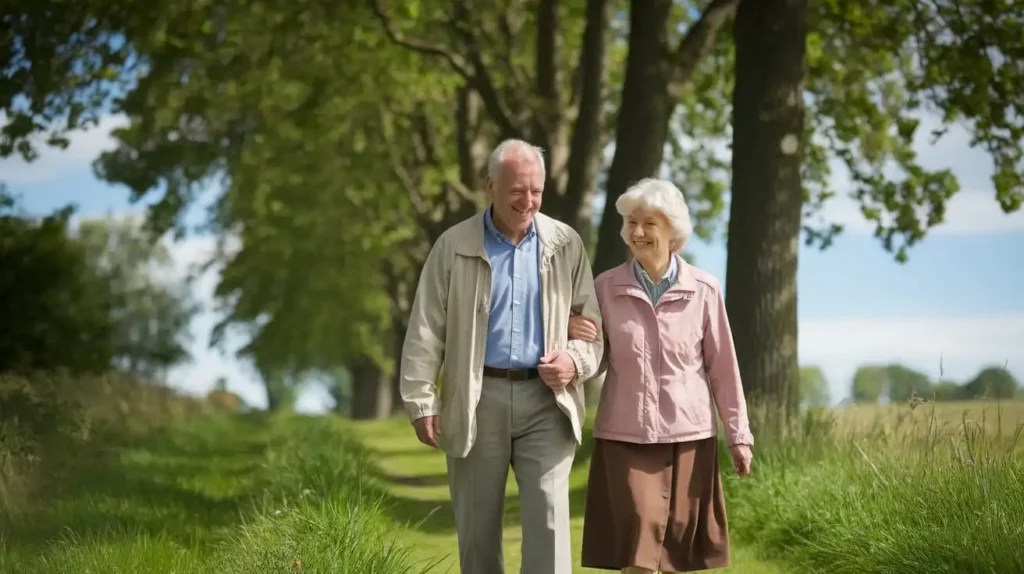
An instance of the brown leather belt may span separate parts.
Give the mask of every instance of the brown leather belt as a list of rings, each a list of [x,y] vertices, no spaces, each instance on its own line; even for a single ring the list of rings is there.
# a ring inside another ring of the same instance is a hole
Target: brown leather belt
[[[539,372],[536,368],[522,369],[502,369],[484,366],[483,372],[484,376],[503,379],[511,381],[524,381],[539,378]]]

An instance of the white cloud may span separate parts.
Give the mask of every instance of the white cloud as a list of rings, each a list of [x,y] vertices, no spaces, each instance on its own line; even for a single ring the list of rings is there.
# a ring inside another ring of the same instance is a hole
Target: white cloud
[[[87,130],[77,131],[68,135],[69,146],[64,150],[47,146],[42,142],[37,142],[39,155],[35,161],[27,163],[20,156],[16,155],[0,160],[0,180],[13,184],[35,184],[47,182],[69,174],[82,174],[91,177],[91,164],[101,153],[113,149],[117,144],[110,131],[128,125],[128,119],[122,115],[110,115],[100,119],[98,125]],[[0,123],[6,123],[5,117],[0,117]]]
[[[859,365],[899,363],[924,372],[934,379],[942,377],[963,383],[986,366],[1006,364],[1019,380],[1024,381],[1024,312],[991,315],[960,317],[926,317],[881,319],[857,318],[810,320],[802,321],[799,326],[799,351],[801,365],[816,364],[822,368],[830,382],[833,400],[848,397],[851,378]]]

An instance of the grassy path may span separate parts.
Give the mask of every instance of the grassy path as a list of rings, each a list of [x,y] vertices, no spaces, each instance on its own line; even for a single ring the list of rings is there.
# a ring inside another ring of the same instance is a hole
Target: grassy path
[[[413,544],[415,558],[425,561],[443,560],[435,572],[458,573],[456,539],[448,492],[443,454],[418,444],[408,422],[401,420],[361,423],[354,425],[360,440],[369,448],[384,474],[382,478],[388,489],[398,500],[388,508],[392,517],[411,526],[407,541]],[[509,574],[518,572],[521,560],[520,548],[521,536],[516,482],[510,471],[507,494],[504,537],[506,570]],[[574,546],[574,573],[608,572],[579,567],[579,561],[587,467],[586,462],[576,465],[571,475],[572,539]],[[752,551],[733,545],[733,567],[722,571],[737,574],[774,574],[785,571],[773,565],[760,562]]]

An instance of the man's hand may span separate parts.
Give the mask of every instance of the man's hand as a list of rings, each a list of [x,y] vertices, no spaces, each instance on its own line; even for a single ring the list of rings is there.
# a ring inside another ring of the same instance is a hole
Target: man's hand
[[[571,357],[564,350],[555,350],[540,358],[540,364],[538,368],[539,373],[543,381],[554,391],[559,391],[565,388],[576,376],[576,367]]]
[[[574,313],[569,317],[568,334],[568,340],[582,340],[590,342],[596,341],[598,333],[597,326],[594,322],[587,318]]]
[[[436,415],[432,416],[427,416],[416,420],[413,424],[418,440],[422,443],[428,446],[439,449],[438,439],[441,434],[441,422],[439,416]]]
[[[742,476],[746,476],[750,474],[752,463],[752,452],[750,446],[738,444],[730,447],[734,469],[737,475]]]

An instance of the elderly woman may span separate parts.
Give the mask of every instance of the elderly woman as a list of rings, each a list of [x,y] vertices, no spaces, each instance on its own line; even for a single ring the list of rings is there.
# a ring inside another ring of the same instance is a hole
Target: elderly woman
[[[633,256],[629,261],[600,275],[595,282],[605,330],[606,351],[602,367],[607,372],[594,427],[595,446],[591,464],[584,523],[582,566],[630,573],[689,571],[724,567],[729,564],[728,528],[719,470],[715,409],[723,421],[736,473],[749,474],[753,441],[720,282],[709,274],[688,264],[679,256],[691,233],[688,207],[680,191],[669,182],[649,178],[638,183],[617,200],[615,207],[624,220],[622,235]],[[575,317],[569,330],[573,339],[594,336],[594,325]]]

